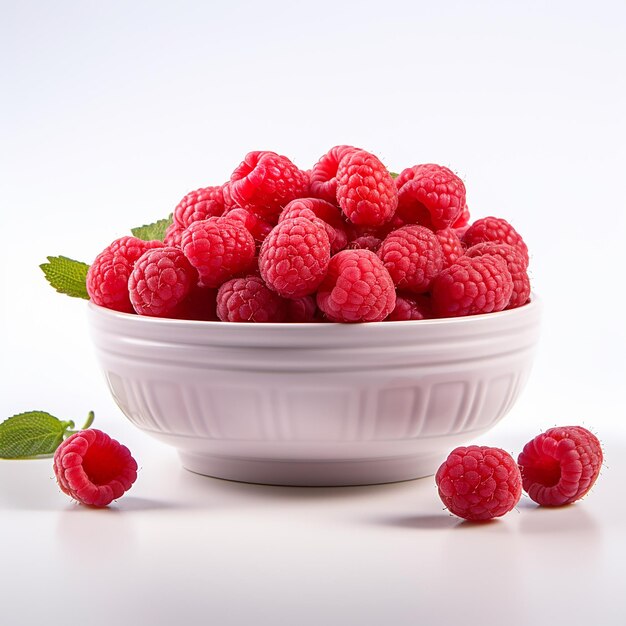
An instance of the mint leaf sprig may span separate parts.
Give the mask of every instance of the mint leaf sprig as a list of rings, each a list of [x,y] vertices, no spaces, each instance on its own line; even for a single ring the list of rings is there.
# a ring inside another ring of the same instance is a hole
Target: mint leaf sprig
[[[12,416],[0,424],[0,459],[21,459],[34,458],[52,455],[65,438],[75,433],[90,427],[94,420],[94,412],[90,411],[86,421],[81,429],[74,430],[75,425],[72,420],[63,421],[44,411],[31,411]]]
[[[64,256],[47,256],[48,262],[40,265],[40,267],[49,283],[57,292],[65,294],[72,297],[76,297],[84,299],[89,299],[86,286],[87,273],[89,269],[89,265],[85,263],[68,258]]]
[[[87,275],[90,265],[64,256],[47,256],[48,262],[40,265],[46,279],[57,292],[73,297],[89,300],[86,284]],[[144,241],[158,240],[163,242],[168,226],[173,222],[173,215],[171,214],[166,218],[161,219],[153,223],[137,227],[131,229],[132,235]]]
[[[146,241],[150,241],[154,240],[163,241],[165,238],[166,231],[173,221],[173,214],[170,214],[167,218],[161,219],[153,223],[133,228],[131,230],[132,235],[137,238]]]

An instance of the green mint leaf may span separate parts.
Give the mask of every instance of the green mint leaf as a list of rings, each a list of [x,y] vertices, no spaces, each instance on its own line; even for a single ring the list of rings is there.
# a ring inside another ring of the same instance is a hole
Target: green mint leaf
[[[12,416],[0,424],[0,458],[9,459],[25,458],[52,454],[60,444],[68,430],[74,427],[74,421],[62,421],[46,412],[40,411],[32,411]]]
[[[54,257],[48,256],[48,263],[43,263],[40,266],[47,280],[56,291],[67,295],[73,297],[89,299],[86,287],[86,279],[89,265],[63,256]]]
[[[393,179],[396,179],[399,175],[399,174],[395,172],[391,172],[391,170],[389,173]]]
[[[173,220],[173,216],[171,215],[167,218],[162,219],[150,224],[139,227],[133,228],[131,230],[132,235],[144,241],[150,241],[154,240],[163,241],[165,237],[166,230]]]

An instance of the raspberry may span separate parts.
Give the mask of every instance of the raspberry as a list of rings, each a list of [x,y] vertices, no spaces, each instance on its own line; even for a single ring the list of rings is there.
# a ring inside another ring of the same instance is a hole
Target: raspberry
[[[222,218],[212,218],[192,223],[182,234],[181,247],[186,257],[199,273],[200,285],[204,287],[217,287],[235,275],[245,271],[250,267],[255,255],[255,246],[253,237],[240,221]]]
[[[520,472],[513,458],[502,449],[484,446],[459,447],[452,451],[436,473],[435,480],[441,500],[451,513],[468,520],[482,521],[502,516],[514,508],[521,496],[522,484]]]
[[[443,254],[443,268],[449,267],[452,264],[459,258],[465,254],[465,250],[460,240],[455,231],[451,227],[434,232],[441,246]]]
[[[469,248],[479,243],[490,241],[497,243],[504,243],[512,246],[518,249],[522,254],[526,268],[529,261],[528,249],[522,238],[508,222],[502,218],[486,217],[476,221],[468,228],[463,237],[463,243]]]
[[[518,458],[524,489],[533,501],[545,506],[559,506],[572,503],[583,497],[591,488],[598,477],[603,460],[601,444],[595,435],[583,427],[577,426],[552,428],[539,435],[525,445]]]
[[[225,208],[222,187],[212,186],[194,191],[187,194],[176,207],[173,213],[173,222],[178,225],[185,227],[196,221],[208,219],[208,218],[223,215]]]
[[[407,223],[419,223],[434,230],[447,228],[456,222],[461,215],[466,204],[466,191],[463,181],[448,168],[434,164],[421,164],[403,170],[395,181],[398,189],[398,215]]]
[[[509,245],[491,242],[485,242],[474,245],[466,251],[466,257],[476,257],[488,254],[501,257],[506,263],[513,280],[513,290],[510,301],[506,308],[511,309],[521,306],[527,303],[530,295],[530,283],[526,267],[524,258],[519,250]]]
[[[287,311],[287,321],[291,322],[306,323],[314,322],[317,309],[315,297],[312,295],[308,295],[301,298],[288,300],[286,301]]]
[[[321,157],[311,170],[310,177],[310,191],[312,195],[332,203],[335,203],[337,199],[337,172],[340,161],[346,155],[352,152],[361,150],[352,146],[344,145],[340,145],[332,148],[328,153]]]
[[[267,285],[282,297],[295,299],[314,292],[326,274],[330,258],[330,245],[328,236],[321,220],[313,221],[304,217],[285,220],[276,226],[262,244],[259,256],[259,270]]]
[[[386,319],[386,321],[396,321],[419,320],[428,319],[433,317],[432,310],[432,300],[427,296],[419,295],[397,294],[395,307]]]
[[[167,228],[165,232],[164,243],[167,246],[180,247],[182,238],[182,234],[186,228],[186,227],[175,223],[171,223]]]
[[[136,479],[138,466],[127,447],[97,429],[88,429],[73,434],[58,447],[54,455],[53,466],[58,483],[62,491],[80,503],[96,507],[106,506],[129,490]]]
[[[244,209],[236,207],[223,214],[222,219],[232,219],[239,220],[252,235],[255,241],[256,242],[261,243],[271,231],[273,227],[273,225],[250,212]]]
[[[111,309],[123,312],[132,313],[133,309],[130,299],[128,287],[128,280],[137,259],[147,250],[163,247],[163,243],[159,241],[144,241],[131,236],[126,236],[114,241],[98,255],[88,270],[86,282],[87,291],[91,300],[96,304]]]
[[[396,299],[395,288],[391,277],[380,259],[370,250],[343,250],[331,258],[326,277],[320,285],[317,294],[317,305],[329,320],[339,322],[359,322],[382,321],[394,310]]]
[[[172,246],[146,251],[136,263],[129,277],[128,286],[130,294],[130,299],[134,309],[138,314],[159,317],[175,317],[180,314],[179,309],[181,304],[187,296],[196,282],[197,274],[180,249]]]
[[[259,323],[272,322],[285,322],[287,308],[285,300],[269,289],[260,277],[252,275],[242,278],[235,278],[224,283],[217,292],[217,314],[220,320],[234,322],[255,322]]]
[[[466,203],[461,213],[454,223],[452,224],[452,228],[457,229],[462,229],[469,225],[470,217],[470,211]]]
[[[431,290],[435,314],[440,317],[452,317],[494,312],[502,310],[508,305],[513,289],[513,280],[502,258],[490,255],[472,258],[464,256],[460,258],[452,265],[436,276],[432,282]]]
[[[376,253],[382,243],[381,239],[375,236],[371,235],[364,235],[354,239],[347,245],[347,249],[364,249],[369,250]]]
[[[291,201],[283,210],[278,219],[278,223],[290,218],[299,217],[306,217],[309,219],[318,218],[324,223],[331,245],[331,255],[346,247],[347,241],[347,236],[344,223],[339,209],[334,205],[318,198],[302,198]]]
[[[381,259],[397,287],[416,293],[422,293],[428,290],[433,279],[442,270],[444,259],[441,246],[435,234],[427,228],[419,225],[408,225],[392,232],[384,239],[378,251],[378,255]]]
[[[346,153],[339,163],[337,174],[337,201],[343,212],[350,221],[356,224],[375,226],[381,225],[391,220],[396,210],[398,198],[394,180],[385,167],[376,156],[362,150],[357,150]]]
[[[230,192],[234,200],[241,206],[270,221],[275,221],[282,207],[292,200],[306,195],[308,188],[308,180],[305,174],[292,163],[288,158],[269,151],[258,151],[248,153],[243,161],[236,169],[231,176]]]
[[[232,182],[228,181],[222,185],[222,193],[224,205],[225,212],[229,211],[236,208],[240,208],[235,200],[232,196],[231,189],[231,183]]]

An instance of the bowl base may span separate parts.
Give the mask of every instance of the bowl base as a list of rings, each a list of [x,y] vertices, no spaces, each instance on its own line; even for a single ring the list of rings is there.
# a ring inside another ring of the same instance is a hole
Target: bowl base
[[[179,452],[184,467],[192,472],[212,477],[240,482],[284,486],[300,486],[317,487],[370,485],[406,481],[433,475],[443,460],[442,454],[426,456],[422,455],[394,458],[316,461],[237,458]]]

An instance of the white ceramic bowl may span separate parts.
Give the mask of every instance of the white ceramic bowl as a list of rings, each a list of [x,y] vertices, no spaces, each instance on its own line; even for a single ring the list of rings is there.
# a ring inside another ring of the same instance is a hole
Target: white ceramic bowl
[[[240,481],[286,485],[354,485],[400,481],[432,474],[452,448],[469,441],[492,427],[511,409],[528,377],[539,330],[540,304],[534,297],[528,305],[509,311],[455,319],[357,324],[261,324],[206,322],[151,318],[119,313],[89,303],[89,320],[97,354],[114,399],[132,424],[177,448],[185,468],[206,475]]]

